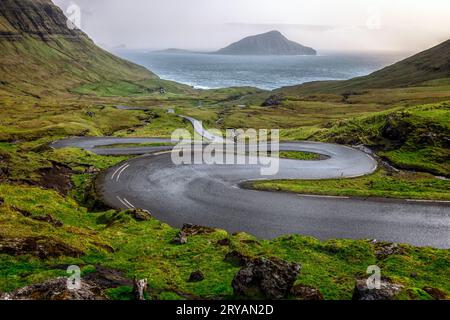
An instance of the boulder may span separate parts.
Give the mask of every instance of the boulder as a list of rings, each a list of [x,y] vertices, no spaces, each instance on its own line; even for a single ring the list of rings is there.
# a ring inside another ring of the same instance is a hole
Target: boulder
[[[192,272],[189,278],[189,282],[199,282],[204,280],[204,274],[199,270]]]
[[[295,296],[295,298],[302,300],[324,300],[324,298],[322,294],[319,289],[316,288],[308,285],[299,284],[294,286],[291,290],[291,295]]]
[[[101,289],[96,284],[89,281],[81,280],[81,288],[77,290],[69,290],[67,284],[67,278],[58,278],[56,279],[50,280],[43,283],[31,285],[17,290],[11,293],[0,295],[0,300],[108,300]]]
[[[151,213],[149,211],[141,209],[133,209],[128,211],[133,218],[137,221],[147,221],[151,219],[152,217]]]
[[[392,255],[400,255],[404,253],[404,249],[398,244],[396,243],[392,243],[373,241],[372,243],[374,246],[375,250],[375,254],[377,258],[377,259],[382,260]]]
[[[82,251],[58,240],[48,237],[26,237],[22,238],[10,237],[2,237],[0,234],[0,253],[17,256],[20,255],[32,255],[41,259],[55,258],[63,256],[72,257],[79,257],[84,254]]]
[[[208,227],[201,226],[192,224],[184,224],[181,230],[186,236],[192,236],[200,234],[209,234],[215,232],[216,230],[212,228]]]
[[[291,295],[295,296],[296,299],[303,300],[324,300],[324,298],[320,290],[311,286],[299,284],[300,285],[295,285],[291,290]]]
[[[386,279],[381,280],[381,284],[380,289],[375,289],[377,288],[372,289],[368,287],[367,283],[367,279],[359,279],[356,283],[353,295],[353,300],[394,300],[397,295],[404,289],[403,285],[394,283],[390,280]]]
[[[281,299],[286,297],[290,292],[302,267],[298,264],[274,258],[257,258],[249,261],[235,276],[232,282],[232,286],[234,290],[234,295],[244,298],[253,299],[257,298],[274,299]]]

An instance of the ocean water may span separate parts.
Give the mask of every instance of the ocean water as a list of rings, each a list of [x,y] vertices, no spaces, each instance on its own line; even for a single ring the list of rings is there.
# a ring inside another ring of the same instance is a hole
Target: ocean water
[[[114,52],[124,58],[144,66],[151,70],[164,79],[176,81],[196,87],[205,89],[238,86],[250,86],[270,90],[285,86],[300,84],[305,82],[321,80],[343,80],[368,74],[402,59],[407,54],[386,54],[328,53],[315,56],[233,56],[193,53],[184,53],[180,54],[123,50]]]

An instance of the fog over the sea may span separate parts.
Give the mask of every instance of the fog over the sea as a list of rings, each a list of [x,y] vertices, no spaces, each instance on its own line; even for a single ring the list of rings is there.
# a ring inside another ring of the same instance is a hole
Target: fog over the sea
[[[276,29],[282,32],[290,39],[320,50],[358,51],[420,51],[450,38],[450,0],[314,0],[160,0],[53,0],[65,11],[72,2],[81,8],[81,27],[97,43],[107,48],[119,47],[155,49],[176,48],[199,50],[216,50],[245,36]]]

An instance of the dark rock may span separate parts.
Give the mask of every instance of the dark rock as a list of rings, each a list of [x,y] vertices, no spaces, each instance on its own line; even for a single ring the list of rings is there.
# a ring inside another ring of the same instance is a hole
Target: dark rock
[[[149,211],[141,209],[133,209],[128,211],[131,215],[136,221],[147,221],[151,219],[152,217],[151,213]]]
[[[220,240],[217,242],[218,245],[223,246],[227,246],[231,245],[231,240],[229,238],[225,238]]]
[[[0,236],[0,253],[17,256],[18,255],[32,255],[41,259],[54,258],[63,256],[72,257],[79,257],[84,254],[82,251],[58,240],[48,237],[39,237],[17,238],[7,238]]]
[[[189,278],[189,282],[199,282],[204,280],[204,274],[199,270],[192,272]]]
[[[130,286],[134,283],[132,281],[126,278],[123,272],[118,270],[106,268],[101,266],[95,266],[96,271],[88,274],[82,279],[91,283],[95,283],[98,287],[104,290],[105,289],[115,288],[121,286]]]
[[[209,234],[214,232],[217,231],[213,228],[206,227],[192,224],[184,224],[181,230],[186,236],[192,236],[200,234]]]
[[[237,251],[232,251],[226,254],[224,261],[232,264],[236,266],[245,266],[251,259],[251,258]]]
[[[388,257],[392,255],[400,255],[404,253],[404,249],[399,245],[395,243],[377,242],[375,243],[374,244],[376,257],[380,260],[386,259]]]
[[[71,178],[73,171],[68,167],[62,165],[54,164],[52,167],[40,170],[39,172],[41,176],[40,180],[38,184],[43,187],[47,189],[52,189],[66,196],[72,188],[72,182]]]
[[[357,280],[353,295],[353,300],[392,300],[402,291],[404,287],[400,284],[394,283],[387,279],[381,280],[381,284],[380,289],[369,289],[367,283],[367,279],[361,279]]]
[[[67,278],[58,278],[46,282],[25,287],[17,290],[11,293],[0,295],[0,300],[107,300],[107,298],[104,294],[101,288],[100,288],[95,284],[89,281],[81,280],[81,288],[77,290],[69,290],[67,284]]]
[[[446,293],[441,290],[436,288],[426,287],[422,289],[426,292],[436,300],[446,300],[450,299],[450,298]]]
[[[178,234],[172,241],[173,244],[177,244],[182,245],[187,244],[188,240],[187,236],[184,232],[180,231]]]
[[[287,296],[291,290],[301,268],[299,264],[287,262],[283,260],[277,259],[258,258],[250,261],[237,273],[232,282],[232,286],[234,290],[234,294],[239,297],[248,298],[282,299]]]
[[[324,298],[320,290],[311,286],[299,284],[300,285],[297,285],[292,288],[290,293],[298,299],[303,300],[324,300]]]

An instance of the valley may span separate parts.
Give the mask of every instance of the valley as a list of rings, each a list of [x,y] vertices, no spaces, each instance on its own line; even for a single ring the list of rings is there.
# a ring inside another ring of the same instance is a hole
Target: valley
[[[365,77],[344,81],[316,82],[269,91],[248,87],[202,90],[160,78],[149,70],[119,58],[99,48],[80,30],[68,30],[61,10],[48,0],[3,0],[0,5],[0,225],[0,295],[67,275],[65,265],[80,265],[83,278],[102,292],[97,298],[125,300],[133,299],[133,278],[148,279],[149,289],[145,297],[156,300],[240,298],[231,284],[244,262],[259,259],[276,259],[301,264],[301,272],[294,280],[297,287],[320,293],[319,298],[331,300],[353,299],[356,280],[366,277],[367,266],[380,265],[385,277],[402,288],[393,299],[448,299],[450,294],[448,278],[449,263],[450,137],[450,57],[449,41]],[[194,135],[193,125],[179,114],[201,120],[205,129],[254,128],[279,128],[282,144],[295,146],[314,145],[328,146],[331,159],[311,159],[309,154],[284,153],[282,163],[297,163],[272,179],[256,181],[260,177],[247,167],[232,173],[219,167],[168,168],[168,154],[146,154],[172,148],[168,140],[175,129],[185,129]],[[104,177],[110,177],[126,163],[136,163],[133,175],[123,174],[126,183],[105,189]],[[340,162],[346,175],[336,176],[333,157],[351,157],[342,150],[348,149],[361,157],[359,161]],[[55,142],[74,138],[89,142],[89,147],[71,144],[53,148]],[[201,269],[204,279],[198,282],[189,281],[191,274]],[[376,159],[377,170],[367,170],[364,160]],[[285,299],[306,299],[293,290],[286,293]],[[93,148],[90,142],[109,140],[102,148]],[[135,179],[151,179],[136,189]],[[101,281],[106,275],[114,274],[116,280]],[[268,298],[257,294],[246,299]],[[128,148],[142,149],[130,155]],[[137,194],[148,198],[141,202]]]

